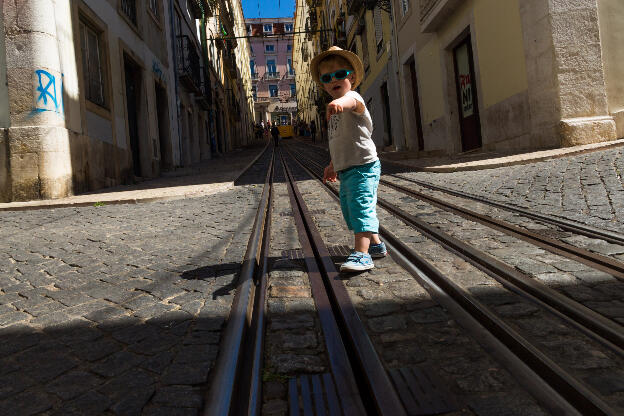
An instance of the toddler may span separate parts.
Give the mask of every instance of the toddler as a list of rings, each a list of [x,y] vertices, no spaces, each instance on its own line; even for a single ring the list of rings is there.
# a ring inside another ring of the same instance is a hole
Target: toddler
[[[379,224],[376,213],[377,191],[381,169],[374,142],[371,138],[373,127],[370,115],[362,97],[354,90],[362,80],[363,70],[362,62],[356,54],[334,46],[312,59],[311,65],[312,78],[334,99],[327,106],[328,133],[331,161],[324,171],[323,182],[334,182],[340,178],[340,202],[343,215],[349,229],[354,232],[355,250],[341,266],[340,271],[360,271],[372,269],[374,265],[372,258],[384,257],[387,253],[385,245],[379,238],[378,231]]]

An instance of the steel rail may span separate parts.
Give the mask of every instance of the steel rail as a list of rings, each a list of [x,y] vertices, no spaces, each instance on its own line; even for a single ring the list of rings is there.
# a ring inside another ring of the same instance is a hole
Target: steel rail
[[[604,415],[615,415],[616,413],[593,392],[536,348],[471,295],[437,270],[423,258],[408,247],[384,227],[380,226],[380,233],[389,244],[401,255],[403,260],[399,259],[401,264],[408,266],[408,271],[418,270],[415,276],[437,299],[444,299],[446,304],[450,299],[495,337],[509,350],[523,362],[560,397],[554,397],[550,400],[548,396],[541,393],[535,388],[531,389],[551,408],[560,410],[562,405],[561,398],[573,406],[575,410],[581,414]],[[337,198],[337,191],[325,183],[325,189]],[[308,172],[319,180],[321,176],[304,167]]]
[[[594,268],[608,273],[621,280],[624,280],[624,263],[618,261],[612,258],[594,253],[582,248],[577,247],[549,237],[543,236],[531,231],[526,230],[501,220],[490,217],[425,194],[385,180],[381,180],[380,183],[406,194],[463,217],[472,221],[478,222],[545,249],[551,252],[585,264]]]
[[[593,238],[601,239],[611,243],[624,245],[624,234],[619,233],[595,227],[575,221],[544,214],[529,211],[528,209],[522,208],[496,201],[477,195],[444,187],[426,182],[408,178],[394,174],[388,174],[390,176],[410,182],[414,183],[420,186],[466,199],[470,199],[505,210],[515,212],[527,217],[558,226],[562,229]]]
[[[253,312],[249,334],[251,334],[251,342],[246,342],[243,354],[243,363],[240,373],[241,387],[236,389],[234,401],[235,405],[232,414],[243,416],[260,415],[262,402],[262,376],[263,364],[266,309],[266,295],[268,275],[269,254],[271,235],[274,173],[276,165],[272,164],[269,169],[271,186],[269,194],[267,211],[264,220],[264,229],[259,256],[260,267],[254,281],[256,287],[253,302]]]
[[[293,174],[284,160],[284,166],[292,192],[293,199],[300,214],[305,220],[303,224],[317,263],[319,266],[326,290],[331,302],[331,306],[338,321],[343,341],[353,368],[360,376],[357,380],[360,384],[360,395],[374,404],[374,414],[392,416],[406,415],[405,410],[391,381],[361,321],[346,289],[341,280],[329,253],[320,234],[312,222],[310,213],[297,186]]]
[[[616,322],[596,312],[582,304],[564,295],[482,251],[471,246],[435,227],[430,225],[413,215],[378,197],[378,204],[390,212],[418,230],[425,235],[466,260],[495,279],[509,289],[544,307],[609,348],[619,355],[624,357],[624,327]],[[310,163],[322,168],[318,163],[308,159]]]
[[[233,408],[233,399],[239,382],[242,365],[242,355],[250,322],[251,312],[255,291],[254,279],[256,272],[258,251],[263,233],[263,227],[269,206],[269,199],[271,192],[271,173],[274,160],[274,154],[265,178],[264,187],[247,247],[238,281],[237,288],[231,308],[227,325],[223,332],[219,352],[212,375],[212,384],[206,396],[206,403],[202,415],[207,416],[228,416]]]

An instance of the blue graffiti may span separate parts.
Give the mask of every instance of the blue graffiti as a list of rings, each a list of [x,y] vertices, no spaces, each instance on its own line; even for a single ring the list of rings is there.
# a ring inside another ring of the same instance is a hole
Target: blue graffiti
[[[57,77],[45,70],[40,69],[35,71],[38,81],[38,85],[36,90],[39,94],[36,100],[36,107],[27,115],[27,119],[39,113],[48,112],[54,112],[64,118],[63,86],[64,74],[60,75],[60,84],[57,90]]]
[[[58,110],[58,105],[56,89],[56,84],[55,77],[47,71],[42,70],[35,71],[38,76],[39,85],[37,89],[40,93],[40,94],[37,100],[38,102],[43,100],[44,105],[48,106],[48,97],[53,101],[56,110]],[[45,87],[43,85],[43,81],[42,77],[44,74],[47,79],[47,83]],[[50,92],[50,88],[52,88],[53,94]]]
[[[164,78],[164,75],[162,70],[160,67],[160,66],[156,60],[153,60],[153,62],[152,69],[154,74],[161,80],[165,79]]]

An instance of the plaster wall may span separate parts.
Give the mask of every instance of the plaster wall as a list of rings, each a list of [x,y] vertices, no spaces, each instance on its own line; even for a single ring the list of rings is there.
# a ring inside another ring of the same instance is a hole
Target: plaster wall
[[[623,24],[624,20],[624,3],[620,0],[600,0],[598,3],[600,34],[602,49],[603,62],[605,70],[605,78],[607,90],[608,106],[609,113],[613,115],[616,123],[616,134],[618,138],[624,137],[624,46],[624,28]]]

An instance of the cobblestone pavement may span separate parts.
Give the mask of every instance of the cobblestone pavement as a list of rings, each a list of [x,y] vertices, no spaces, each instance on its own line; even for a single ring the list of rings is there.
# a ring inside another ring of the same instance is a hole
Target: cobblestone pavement
[[[235,280],[243,257],[262,186],[250,184],[221,193],[199,198],[134,205],[117,205],[18,212],[0,212],[2,243],[0,247],[0,414],[13,416],[34,414],[53,415],[139,414],[150,415],[196,415],[201,407],[208,374],[217,354],[221,328],[229,313]]]
[[[556,215],[606,229],[624,232],[624,147],[613,148],[584,154],[528,164],[473,171],[446,173],[411,172],[402,173],[407,177],[490,198],[497,201],[531,209],[541,213]]]

